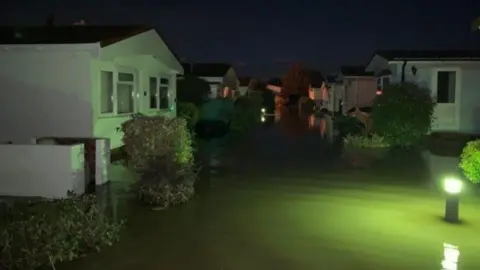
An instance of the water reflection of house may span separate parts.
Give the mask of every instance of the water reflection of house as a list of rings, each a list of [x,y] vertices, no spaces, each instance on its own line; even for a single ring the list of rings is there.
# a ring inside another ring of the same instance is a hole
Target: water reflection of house
[[[239,81],[235,70],[232,65],[223,63],[183,63],[182,65],[184,69],[185,75],[193,75],[202,79],[206,80],[210,85],[211,91],[210,98],[224,97],[235,96],[235,91],[238,91],[239,87]]]

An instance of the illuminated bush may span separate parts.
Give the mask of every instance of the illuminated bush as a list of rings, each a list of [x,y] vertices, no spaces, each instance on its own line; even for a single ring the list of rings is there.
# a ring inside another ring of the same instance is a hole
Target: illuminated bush
[[[383,137],[376,134],[372,134],[371,136],[355,135],[348,135],[343,139],[344,145],[345,147],[364,148],[386,148],[390,147],[389,143],[387,142],[386,141]]]
[[[83,256],[91,252],[97,252],[105,247],[110,246],[119,240],[122,222],[113,222],[100,210],[94,196],[88,195],[77,197],[72,195],[71,198],[59,200],[32,203],[24,202],[18,202],[8,211],[5,222],[1,224],[0,233],[0,269],[55,269],[55,264],[64,261],[69,261]]]
[[[430,91],[411,83],[404,83],[402,84],[392,84],[384,89],[382,95],[378,95],[374,101],[374,105],[372,109],[373,131],[378,134],[384,137],[387,142],[393,146],[410,146],[416,143],[430,131],[433,115],[435,105],[430,95]]]
[[[192,139],[185,119],[181,118],[170,119],[162,116],[155,116],[151,117],[139,115],[134,117],[122,125],[122,130],[124,134],[123,140],[125,145],[125,149],[130,158],[129,164],[138,172],[141,174],[141,178],[136,187],[140,200],[148,204],[165,207],[185,202],[194,194],[193,185],[196,178],[196,174],[193,167],[194,163]]]
[[[474,141],[468,142],[463,151],[461,155],[461,160],[459,165],[467,179],[476,184],[480,183],[480,140],[476,140]]]

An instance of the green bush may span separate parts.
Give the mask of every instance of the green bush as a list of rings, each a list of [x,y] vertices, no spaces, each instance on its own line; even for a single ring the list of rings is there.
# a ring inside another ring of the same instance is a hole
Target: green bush
[[[351,134],[349,135],[361,134],[363,131],[363,125],[356,117],[348,116],[340,115],[342,116],[335,116],[333,121],[335,129],[338,130],[341,135],[346,135]]]
[[[380,136],[376,134],[372,134],[371,136],[355,135],[348,135],[343,139],[344,145],[345,147],[350,148],[350,147],[355,148],[386,148],[390,147],[389,143],[381,136]]]
[[[373,130],[376,133],[383,136],[387,142],[393,146],[411,146],[418,142],[430,131],[435,104],[431,98],[429,89],[422,88],[412,83],[404,83],[402,84],[392,84],[384,89],[382,95],[376,96],[372,110]]]
[[[474,141],[468,142],[463,151],[461,155],[461,160],[459,165],[467,179],[469,179],[472,183],[476,184],[480,183],[480,140],[476,140]]]
[[[315,105],[315,101],[307,97],[301,97],[299,100],[299,105],[300,107],[302,112],[305,113],[309,114],[314,112],[316,104]]]
[[[123,139],[126,151],[130,157],[130,163],[133,168],[142,175],[140,180],[135,186],[140,200],[145,203],[165,207],[183,202],[192,197],[194,191],[193,186],[196,176],[194,169],[194,162],[192,140],[190,132],[185,119],[181,118],[170,119],[162,116],[155,116],[151,117],[143,116],[136,116],[122,125],[122,131],[125,133]]]
[[[66,199],[31,203],[21,202],[17,203],[8,211],[5,224],[2,224],[0,238],[0,269],[36,269],[42,267],[54,267],[56,263],[73,260],[91,252],[99,252],[103,247],[109,246],[118,241],[122,222],[113,222],[100,211],[94,196],[90,195],[85,195]]]
[[[262,99],[260,93],[251,93],[250,97],[242,96],[236,99],[230,124],[230,131],[237,134],[245,134],[249,132],[254,126],[260,122],[262,111],[261,113]]]
[[[177,116],[186,119],[188,124],[187,124],[190,129],[193,129],[198,121],[199,117],[199,111],[195,104],[191,103],[178,103],[177,108]]]
[[[196,77],[192,75],[186,75],[182,80],[178,80],[177,87],[177,103],[192,103],[196,106],[200,107],[202,105],[206,102],[211,91],[210,84],[206,81],[200,78]]]

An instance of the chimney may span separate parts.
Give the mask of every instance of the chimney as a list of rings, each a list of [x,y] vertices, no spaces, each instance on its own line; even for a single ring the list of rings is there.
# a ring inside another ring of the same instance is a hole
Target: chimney
[[[49,27],[54,27],[55,20],[55,16],[53,14],[49,14],[51,15],[47,16],[46,21],[46,26]]]

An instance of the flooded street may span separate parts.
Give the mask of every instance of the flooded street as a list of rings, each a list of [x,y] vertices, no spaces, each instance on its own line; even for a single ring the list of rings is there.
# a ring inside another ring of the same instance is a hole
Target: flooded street
[[[244,141],[226,144],[219,140],[198,143],[199,155],[205,166],[197,187],[197,196],[189,204],[161,211],[153,211],[132,202],[128,187],[136,176],[120,165],[112,166],[110,173],[111,183],[108,197],[115,209],[115,216],[129,218],[122,240],[111,248],[59,267],[58,269],[121,270],[125,269],[159,270],[245,270],[376,269],[439,269],[443,256],[443,242],[460,246],[460,270],[478,269],[480,265],[476,250],[478,243],[474,238],[480,228],[480,217],[477,213],[478,199],[472,195],[461,199],[461,215],[465,222],[461,225],[449,225],[442,221],[444,198],[437,190],[435,182],[439,176],[432,172],[450,173],[449,166],[454,170],[458,157],[436,157],[426,152],[393,153],[367,169],[354,169],[344,161],[340,144],[336,142],[331,119],[326,118],[287,116],[273,116]],[[441,169],[437,167],[441,158]]]

